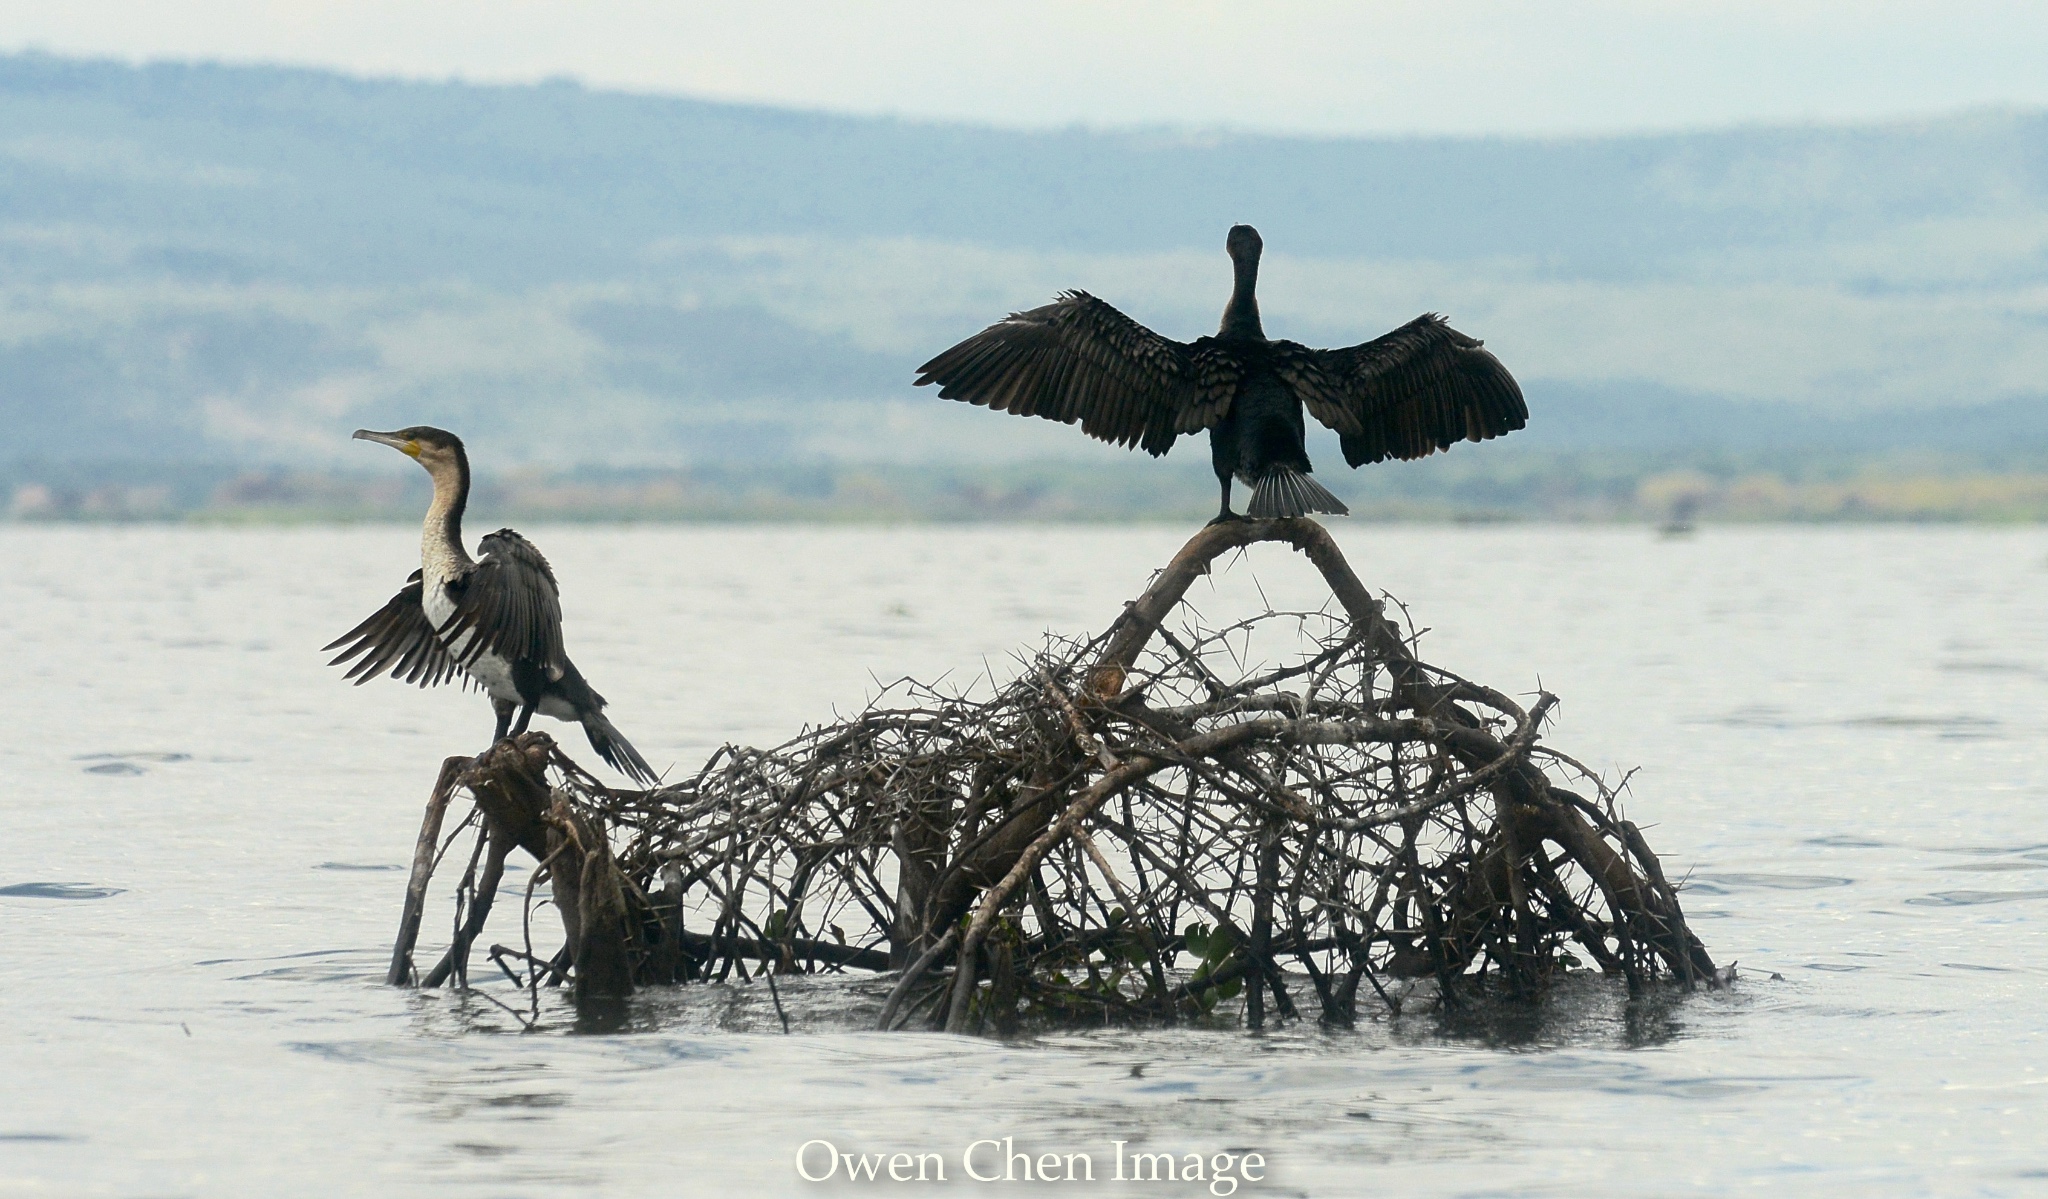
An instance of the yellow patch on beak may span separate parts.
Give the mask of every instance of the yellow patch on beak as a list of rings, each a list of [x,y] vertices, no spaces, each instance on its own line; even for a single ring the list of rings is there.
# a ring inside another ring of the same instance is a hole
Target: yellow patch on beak
[[[420,458],[421,446],[417,440],[409,440],[399,447],[401,451],[416,460]]]

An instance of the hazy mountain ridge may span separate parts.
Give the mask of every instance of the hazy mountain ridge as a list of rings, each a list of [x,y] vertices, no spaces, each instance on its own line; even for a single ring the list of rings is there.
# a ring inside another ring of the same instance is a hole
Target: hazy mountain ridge
[[[1535,420],[1513,440],[1530,450],[1911,449],[2024,456],[2048,445],[2040,398],[2048,371],[2048,114],[1989,112],[1887,127],[1750,129],[1598,140],[1320,139],[1171,131],[1034,133],[816,114],[580,89],[368,81],[288,68],[94,64],[27,54],[0,58],[0,412],[37,458],[348,463],[347,429],[428,420],[454,425],[499,461],[628,464],[949,458],[1113,460],[1069,430],[957,410],[907,386],[917,361],[1004,312],[1083,285],[1175,337],[1209,331],[1229,287],[1221,232],[1236,219],[1260,224],[1271,253],[1261,296],[1274,334],[1327,343],[1358,341],[1432,307],[1489,341],[1525,382]]]
[[[358,80],[309,70],[169,64],[132,68],[35,56],[0,57],[0,99],[9,129],[9,221],[93,221],[256,245],[187,269],[284,275],[300,282],[410,282],[451,276],[510,285],[589,278],[642,265],[642,248],[661,239],[769,235],[914,238],[1060,251],[1124,254],[1216,246],[1219,228],[1256,215],[1276,238],[1324,256],[1448,260],[1532,258],[1573,276],[1642,277],[1701,252],[1854,238],[1918,222],[2048,209],[2048,114],[1984,113],[1895,127],[1771,129],[1575,140],[1294,138],[1239,134],[1016,132],[589,91],[572,84],[502,87]],[[2025,277],[2048,278],[2048,260],[2034,256]]]

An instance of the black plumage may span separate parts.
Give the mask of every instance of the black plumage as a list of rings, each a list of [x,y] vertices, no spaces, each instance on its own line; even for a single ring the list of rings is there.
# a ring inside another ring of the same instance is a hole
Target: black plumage
[[[1302,409],[1339,434],[1342,451],[1352,467],[1391,458],[1416,459],[1464,440],[1481,441],[1524,427],[1528,414],[1518,384],[1494,356],[1435,314],[1427,314],[1377,339],[1344,349],[1320,350],[1264,336],[1254,292],[1262,243],[1254,228],[1233,226],[1227,244],[1235,269],[1235,288],[1217,334],[1185,344],[1159,335],[1086,292],[1066,292],[1052,304],[1013,315],[938,355],[919,369],[917,385],[938,384],[941,396],[1021,415],[1074,423],[1097,439],[1163,456],[1182,434],[1210,430],[1213,463],[1223,492],[1219,520],[1232,518],[1230,490],[1233,477],[1253,488],[1252,516],[1292,516],[1346,509],[1311,477]]]
[[[429,688],[463,675],[460,667],[448,652],[422,607],[422,571],[414,570],[405,586],[376,612],[340,638],[324,647],[323,651],[348,647],[328,664],[337,666],[361,655],[344,677],[359,685],[388,671],[393,679]],[[475,680],[467,680],[467,685],[475,686]]]
[[[438,633],[445,644],[465,647],[455,658],[465,670],[487,652],[555,681],[574,669],[563,649],[558,585],[549,564],[536,547],[508,527],[479,540],[479,557],[471,569],[451,579],[448,589],[455,611]]]
[[[496,739],[524,731],[535,712],[581,724],[594,749],[616,769],[647,785],[659,780],[647,763],[602,713],[607,703],[586,681],[564,652],[559,588],[550,565],[538,549],[514,530],[502,529],[481,539],[474,561],[463,548],[460,525],[471,483],[466,453],[458,437],[422,425],[388,434],[359,430],[356,437],[394,446],[422,463],[434,480],[435,495],[423,528],[422,566],[384,606],[325,648],[342,650],[330,664],[354,663],[345,676],[359,685],[386,673],[404,682],[430,687],[460,677],[490,694],[497,716]]]

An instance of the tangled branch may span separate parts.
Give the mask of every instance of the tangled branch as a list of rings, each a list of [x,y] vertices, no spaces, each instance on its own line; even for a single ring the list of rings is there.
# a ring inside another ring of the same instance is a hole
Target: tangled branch
[[[493,887],[504,850],[518,844],[542,861],[569,938],[549,963],[499,947],[493,959],[529,986],[570,977],[582,992],[618,996],[637,984],[852,969],[900,971],[880,1018],[882,1027],[1007,1028],[1026,1018],[1172,1020],[1202,1014],[1241,994],[1249,1024],[1311,1008],[1326,1022],[1354,1020],[1362,984],[1390,1005],[1428,979],[1446,1004],[1483,990],[1529,996],[1567,969],[1590,967],[1641,985],[1667,976],[1687,985],[1718,978],[1652,851],[1600,779],[1540,743],[1551,695],[1529,705],[1420,661],[1411,635],[1368,594],[1322,527],[1302,519],[1212,525],[1195,537],[1101,636],[1049,642],[1017,677],[979,699],[903,682],[852,719],[812,729],[771,750],[724,746],[692,777],[650,792],[611,792],[582,772],[541,733],[502,743],[477,760],[449,759],[436,798],[467,788],[485,812]],[[1337,604],[1328,611],[1260,614],[1219,629],[1169,624],[1188,587],[1221,553],[1266,540],[1291,544],[1320,569]],[[476,886],[445,967],[458,975],[491,899]],[[423,882],[417,868],[391,981],[407,982]],[[1276,638],[1290,650],[1269,663],[1250,650]],[[438,834],[422,829],[422,863]]]

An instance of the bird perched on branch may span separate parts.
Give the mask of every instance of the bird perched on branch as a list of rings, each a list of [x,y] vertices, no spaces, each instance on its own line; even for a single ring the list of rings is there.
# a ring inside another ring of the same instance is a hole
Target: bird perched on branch
[[[1227,237],[1236,283],[1217,334],[1186,344],[1161,336],[1086,292],[1067,292],[1050,305],[1012,315],[940,354],[920,368],[917,385],[939,384],[941,397],[1073,424],[1097,439],[1163,456],[1181,434],[1208,430],[1222,500],[1217,522],[1237,518],[1229,503],[1233,477],[1253,489],[1248,515],[1257,518],[1347,512],[1345,505],[1310,477],[1302,408],[1339,434],[1345,459],[1354,467],[1388,458],[1417,459],[1462,440],[1481,441],[1524,427],[1528,414],[1518,385],[1493,355],[1431,313],[1373,341],[1332,351],[1265,337],[1254,292],[1262,242],[1255,228],[1237,224]]]
[[[430,474],[435,492],[423,525],[421,567],[385,606],[324,649],[347,647],[329,664],[339,665],[361,656],[346,676],[359,685],[385,672],[406,682],[430,687],[462,676],[489,694],[498,717],[494,742],[525,731],[534,712],[581,724],[594,749],[612,766],[646,786],[659,781],[645,760],[602,714],[607,702],[588,684],[563,650],[561,609],[555,576],[539,550],[515,531],[504,528],[481,539],[474,561],[462,545],[461,524],[472,480],[462,440],[445,430],[417,425],[392,432],[357,430],[353,437],[393,447],[419,462]]]

